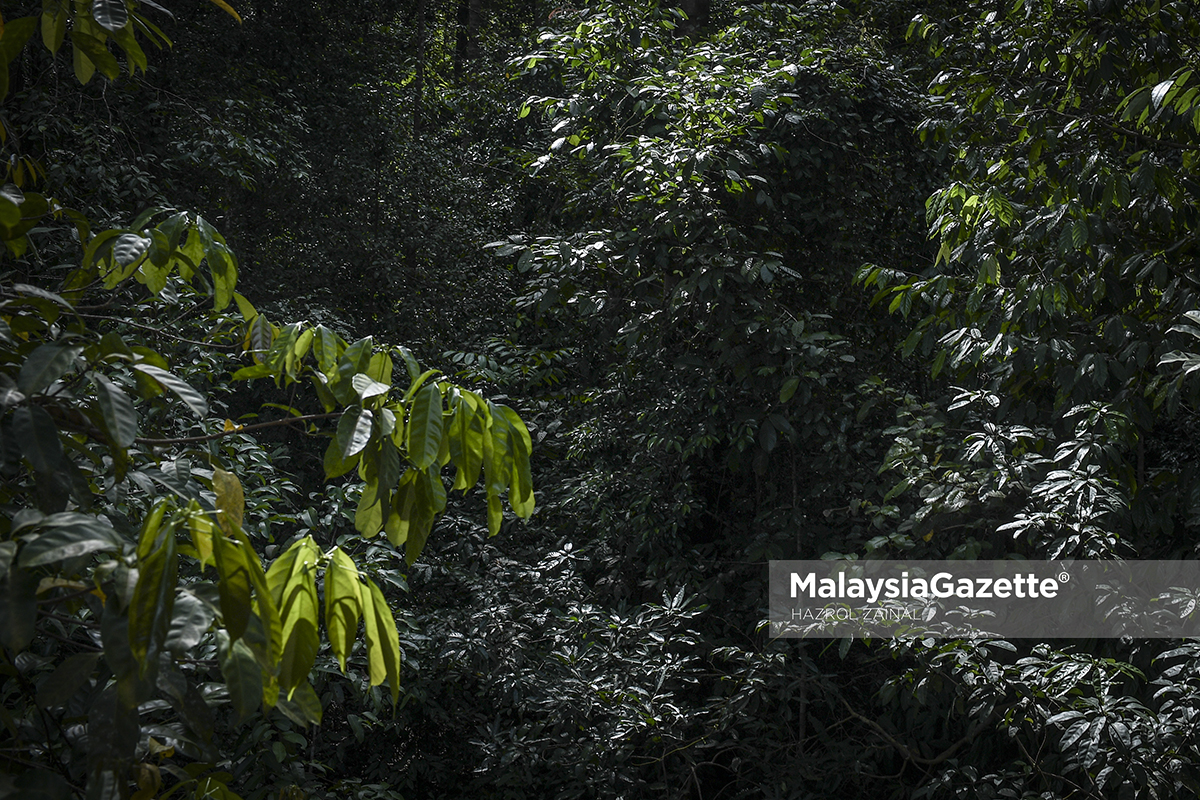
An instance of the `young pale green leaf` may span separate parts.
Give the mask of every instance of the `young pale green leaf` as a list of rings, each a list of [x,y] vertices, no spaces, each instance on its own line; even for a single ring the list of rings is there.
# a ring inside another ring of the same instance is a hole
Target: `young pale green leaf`
[[[409,513],[409,523],[405,540],[406,560],[411,565],[416,561],[428,540],[435,518],[446,508],[446,496],[437,465],[431,465],[428,469],[416,471]]]
[[[453,489],[463,491],[476,484],[483,464],[484,454],[484,438],[487,433],[487,418],[483,412],[484,404],[481,398],[469,391],[460,390],[452,406],[452,415],[450,426],[449,448],[451,461],[457,468]]]
[[[218,467],[213,472],[213,486],[216,497],[216,506],[218,518],[226,532],[232,534],[234,529],[240,529],[242,525],[245,504],[243,487],[236,476]]]
[[[437,461],[442,439],[442,397],[440,387],[435,383],[431,383],[419,390],[413,399],[406,434],[406,442],[409,460],[420,470],[425,470]]]
[[[139,562],[138,578],[128,609],[128,627],[131,652],[140,665],[140,674],[145,675],[158,650],[164,645],[172,617],[176,586],[178,561],[173,532],[169,532],[162,540],[162,544],[147,557]]]
[[[281,622],[282,657],[279,676],[280,687],[290,697],[311,671],[319,644],[317,631],[318,617],[318,604],[315,578],[320,552],[310,536],[297,542],[273,563],[265,575],[269,593],[278,609]]]
[[[391,694],[393,703],[397,702],[399,691],[399,669],[401,660],[398,633],[391,611],[379,587],[368,578],[362,592],[365,634],[367,645],[370,681],[371,686],[380,685],[385,680],[390,681]]]
[[[355,519],[355,528],[363,536],[367,538],[375,537],[384,526],[384,504],[376,495],[377,483],[368,485],[368,489],[364,491],[356,508]]]
[[[290,697],[280,699],[278,706],[279,710],[294,723],[303,727],[320,724],[323,712],[320,699],[308,680],[303,680],[296,686]]]
[[[351,652],[356,637],[363,608],[359,573],[352,559],[336,546],[332,551],[330,560],[324,576],[325,624],[329,643],[341,669],[345,672],[347,658]]]
[[[223,241],[214,241],[212,245],[206,252],[207,260],[214,287],[214,307],[216,311],[221,311],[232,301],[237,279],[237,264],[236,259],[232,252]]]

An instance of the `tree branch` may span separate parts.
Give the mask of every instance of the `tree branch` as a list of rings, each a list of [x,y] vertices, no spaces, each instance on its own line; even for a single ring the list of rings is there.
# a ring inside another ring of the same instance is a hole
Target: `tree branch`
[[[341,412],[330,412],[330,413],[307,415],[287,418],[249,425],[239,426],[232,430],[224,430],[211,434],[199,436],[158,439],[139,437],[133,440],[137,443],[155,446],[167,446],[179,444],[199,443],[213,440],[240,433],[272,427],[277,427],[294,423],[325,419],[341,416]]]
[[[990,713],[960,739],[934,758],[925,758],[916,754],[904,744],[893,737],[883,728],[879,724],[855,711],[844,698],[840,698],[850,714],[860,721],[865,723],[907,760],[929,766],[936,766],[951,758],[958,749],[967,744],[978,734],[994,715],[994,711]]]

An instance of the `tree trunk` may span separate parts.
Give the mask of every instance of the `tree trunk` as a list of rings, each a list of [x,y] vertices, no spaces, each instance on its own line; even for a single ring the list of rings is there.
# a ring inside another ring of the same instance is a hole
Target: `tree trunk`
[[[423,92],[426,52],[426,0],[418,0],[415,13],[416,19],[416,63],[413,84],[412,129],[414,135],[420,132],[422,121]]]

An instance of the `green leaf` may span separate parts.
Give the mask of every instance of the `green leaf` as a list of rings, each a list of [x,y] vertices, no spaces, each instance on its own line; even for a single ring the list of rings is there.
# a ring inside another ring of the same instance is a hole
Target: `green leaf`
[[[28,396],[43,391],[62,376],[71,366],[82,351],[83,347],[43,344],[33,351],[22,366],[18,375],[17,384],[19,390]]]
[[[246,558],[258,558],[253,553],[247,554],[241,544],[224,536],[213,536],[213,553],[218,576],[218,587],[219,601],[225,628],[232,639],[240,639],[246,630],[251,612],[251,567]]]
[[[397,701],[399,692],[399,669],[401,658],[397,628],[389,607],[379,587],[368,578],[365,589],[362,593],[365,635],[367,646],[370,686],[381,685],[385,680],[390,681],[391,693],[393,704]]]
[[[800,381],[799,377],[793,376],[788,379],[781,388],[779,396],[779,402],[783,404],[787,403],[794,395],[799,385]]]
[[[218,467],[213,472],[213,486],[216,497],[216,505],[218,520],[227,533],[232,534],[234,529],[240,529],[242,525],[245,505],[243,488],[238,477]]]
[[[57,428],[48,413],[38,405],[20,407],[13,413],[12,424],[13,433],[19,447],[34,469],[41,473],[50,473],[58,467],[63,456],[63,452]]]
[[[346,343],[337,335],[323,325],[318,325],[314,330],[314,335],[312,349],[318,368],[331,381],[337,374],[338,360],[345,351]]]
[[[93,552],[114,552],[120,550],[123,540],[112,527],[93,516],[76,512],[65,512],[46,517],[39,525],[41,531],[36,538],[26,542],[20,551],[19,562],[25,568],[46,565]]]
[[[342,458],[342,448],[336,436],[330,442],[325,452],[323,463],[325,477],[329,479],[346,474],[358,464],[361,456],[361,452],[349,458]]]
[[[124,27],[128,22],[128,15],[124,0],[93,0],[91,8],[92,18],[102,27],[110,32],[114,32]]]
[[[453,489],[464,491],[476,483],[483,465],[486,418],[482,410],[484,406],[482,399],[473,393],[460,390],[453,405],[449,443],[452,463],[458,468]]]
[[[221,670],[226,682],[230,700],[239,722],[244,722],[258,709],[263,699],[263,683],[261,671],[250,648],[240,639],[231,641],[230,637],[222,631],[218,631],[218,651]]]
[[[64,0],[43,0],[43,12],[41,18],[41,33],[44,46],[53,54],[57,54],[65,38],[68,13],[68,3]]]
[[[361,402],[373,397],[387,394],[391,387],[387,384],[376,381],[367,375],[362,373],[358,373],[353,376],[351,382]]]
[[[91,373],[89,377],[97,390],[97,398],[106,431],[117,447],[128,448],[133,444],[138,434],[138,417],[132,401],[123,390],[98,373]]]
[[[324,575],[325,620],[328,640],[341,669],[345,672],[347,658],[351,652],[357,633],[363,606],[361,594],[359,573],[352,559],[339,548],[335,547]]]
[[[214,303],[215,310],[220,311],[227,307],[232,300],[237,278],[237,262],[231,250],[222,242],[214,242],[213,246],[206,252],[207,260],[212,278],[215,292]]]
[[[22,651],[31,643],[36,631],[37,610],[36,591],[39,580],[37,576],[22,569],[10,569],[6,579],[0,582],[0,644],[15,654]]]
[[[373,416],[371,410],[352,407],[345,411],[339,421],[336,437],[340,456],[343,460],[348,459],[362,451],[370,440]]]
[[[169,531],[162,539],[162,544],[147,557],[139,562],[138,579],[128,608],[130,648],[133,655],[141,665],[141,674],[145,676],[151,659],[156,659],[158,650],[164,645],[171,624],[177,579],[178,562],[173,531]]]
[[[369,538],[374,537],[384,526],[384,504],[377,498],[378,480],[373,483],[368,483],[367,487],[360,499],[356,508],[355,519],[355,528],[363,536]]]
[[[115,58],[107,49],[103,41],[84,32],[77,30],[71,30],[70,36],[75,48],[76,54],[84,56],[87,62],[96,70],[111,80],[116,80],[120,73],[119,65]],[[87,82],[80,74],[77,66],[77,75],[83,83]],[[85,73],[90,78],[90,73]]]
[[[436,462],[441,445],[442,435],[442,397],[440,387],[435,383],[431,383],[419,390],[413,399],[406,435],[408,457],[415,467],[422,470],[426,469]]]
[[[295,689],[290,698],[281,698],[278,706],[279,710],[293,722],[303,727],[313,724],[320,724],[322,717],[322,709],[320,700],[308,679],[304,680]]]
[[[166,370],[159,367],[144,363],[133,364],[134,369],[148,376],[163,387],[171,391],[190,408],[198,418],[203,418],[208,412],[207,402],[203,396],[192,387]]]
[[[175,595],[171,620],[163,646],[177,657],[181,657],[194,646],[198,644],[212,623],[214,615],[209,606],[189,591],[181,590]]]
[[[30,16],[13,19],[7,19],[3,21],[2,33],[0,33],[0,59],[6,65],[14,60],[24,48],[38,26],[39,20],[38,16]],[[4,95],[0,95],[1,100]]]
[[[316,545],[309,536],[297,542],[272,564],[265,577],[272,597],[277,605],[281,622],[283,647],[279,678],[281,688],[286,691],[289,698],[298,686],[305,682],[314,664],[319,645],[318,628],[318,603],[315,577],[320,553]]]
[[[65,705],[88,680],[97,666],[102,653],[98,652],[77,653],[66,658],[39,686],[36,698],[38,705],[52,708]]]

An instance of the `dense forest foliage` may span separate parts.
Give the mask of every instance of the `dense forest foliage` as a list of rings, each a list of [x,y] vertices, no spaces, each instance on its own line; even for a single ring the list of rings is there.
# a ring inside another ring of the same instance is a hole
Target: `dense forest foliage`
[[[0,795],[26,799],[277,798],[1170,798],[1200,791],[1200,646],[1182,640],[783,640],[765,629],[769,559],[1195,558],[1200,545],[1200,240],[1200,6],[1159,0],[813,0],[799,3],[458,0],[209,0],[5,0],[0,6],[0,506]]]

